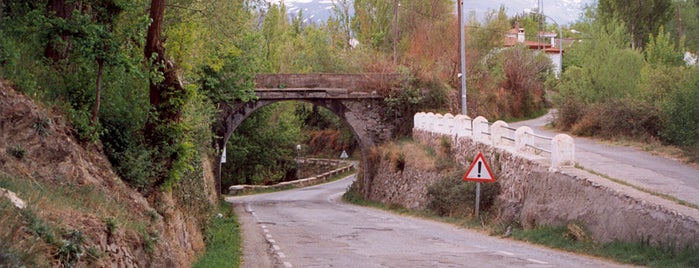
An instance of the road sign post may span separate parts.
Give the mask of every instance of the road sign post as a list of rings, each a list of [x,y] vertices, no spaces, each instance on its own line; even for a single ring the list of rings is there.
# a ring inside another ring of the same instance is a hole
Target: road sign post
[[[480,194],[480,182],[495,182],[495,180],[491,170],[484,158],[483,154],[479,152],[479,153],[473,161],[470,166],[468,170],[465,174],[463,178],[464,181],[476,181],[476,191],[475,210],[475,214],[477,218],[479,216]]]

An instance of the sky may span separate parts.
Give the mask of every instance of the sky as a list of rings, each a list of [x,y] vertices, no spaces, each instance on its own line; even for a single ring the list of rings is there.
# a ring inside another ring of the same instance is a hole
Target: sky
[[[464,9],[467,13],[474,12],[480,19],[486,14],[488,10],[497,10],[501,5],[505,6],[507,14],[511,16],[522,12],[526,9],[532,9],[536,8],[537,0],[464,0]],[[543,5],[544,7],[544,14],[550,17],[557,23],[564,25],[569,24],[575,21],[579,18],[583,8],[587,4],[593,4],[597,0],[545,0]],[[283,0],[290,13],[295,14],[301,10],[303,10],[304,17],[317,22],[325,21],[330,14],[333,4],[332,0]],[[270,2],[277,3],[281,2],[281,0],[267,0]],[[421,1],[419,0],[399,0],[402,1]]]

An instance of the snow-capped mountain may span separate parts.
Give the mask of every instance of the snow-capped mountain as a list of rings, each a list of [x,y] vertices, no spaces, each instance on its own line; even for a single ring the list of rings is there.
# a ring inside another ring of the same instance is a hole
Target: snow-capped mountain
[[[562,25],[569,24],[577,20],[581,17],[583,10],[585,6],[595,4],[597,0],[566,0],[546,1],[543,1],[543,13]],[[537,8],[537,0],[500,0],[490,1],[468,0],[464,0],[464,7],[467,15],[471,11],[475,12],[477,16],[481,17],[489,11],[498,9],[501,5],[505,7],[507,14],[511,16],[519,13],[523,13],[526,10],[533,10]]]
[[[537,0],[464,0],[464,9],[467,15],[473,13],[481,19],[489,10],[497,10],[501,5],[504,6],[508,15],[514,15],[522,12],[527,9],[531,10],[537,8]],[[552,18],[557,22],[563,25],[571,23],[575,21],[581,16],[584,6],[596,3],[596,0],[552,0],[544,1],[543,8],[544,14]],[[332,14],[333,0],[266,0],[273,3],[278,3],[282,2],[286,5],[290,15],[296,15],[302,10],[304,17],[314,22],[323,22]],[[399,0],[402,1],[421,1],[419,0]]]

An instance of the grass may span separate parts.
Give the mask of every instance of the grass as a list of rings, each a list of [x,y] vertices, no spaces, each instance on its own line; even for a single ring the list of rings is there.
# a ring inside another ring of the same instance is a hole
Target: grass
[[[0,201],[0,214],[3,215],[0,219],[0,267],[49,267],[48,256],[44,254],[43,249],[51,246],[39,236],[33,233],[42,232],[48,233],[48,226],[41,224],[37,224],[32,227],[29,223],[33,214],[31,210],[27,208],[25,212],[18,210],[6,199],[2,198]]]
[[[99,259],[99,254],[91,254],[99,250],[83,246],[84,242],[81,229],[74,229],[69,226],[80,226],[79,220],[84,216],[94,215],[106,223],[109,232],[114,232],[118,228],[124,228],[132,230],[140,234],[149,234],[148,230],[151,224],[147,216],[141,216],[129,210],[124,201],[111,197],[95,186],[87,185],[83,186],[71,184],[55,184],[29,179],[22,179],[0,172],[0,187],[13,191],[30,205],[18,215],[18,222],[8,222],[7,226],[21,226],[31,238],[16,235],[7,239],[16,243],[21,243],[31,240],[36,240],[39,246],[26,247],[30,251],[20,250],[19,256],[30,256],[40,254],[44,252],[54,252],[66,265],[75,262],[77,256],[87,254],[88,263]],[[142,237],[146,243],[153,242],[152,235]],[[0,232],[11,231],[0,227]],[[2,215],[10,215],[4,209]],[[34,247],[43,249],[31,251]],[[32,257],[26,260],[33,261]],[[61,178],[55,180],[61,182]]]
[[[590,240],[577,240],[570,234],[570,230],[564,226],[541,226],[528,230],[523,230],[519,229],[513,230],[512,237],[515,239],[565,250],[571,252],[580,253],[614,260],[623,263],[655,267],[699,267],[699,248],[688,248],[677,251],[671,246],[651,246],[647,242],[641,241],[633,243],[623,242],[613,242],[604,244],[600,244]]]
[[[576,163],[574,167],[580,169],[590,173],[604,178],[619,184],[627,186],[646,193],[668,200],[684,206],[690,207],[695,209],[699,209],[699,205],[694,204],[687,201],[683,200],[677,198],[666,194],[660,193],[641,187],[634,185],[622,180],[611,177],[611,176],[588,169],[583,166]]]
[[[196,268],[213,267],[239,267],[242,259],[242,240],[240,234],[240,227],[235,214],[231,205],[222,201],[219,205],[219,210],[221,217],[216,217],[205,231],[206,253],[192,266]]]
[[[649,245],[645,240],[633,243],[623,242],[615,242],[603,244],[595,242],[585,234],[581,234],[576,229],[565,226],[539,226],[532,229],[524,230],[518,227],[512,228],[510,238],[576,253],[605,258],[623,263],[655,267],[699,267],[699,248],[687,248],[676,251],[672,245],[658,246]],[[354,191],[348,191],[343,196],[343,201],[363,206],[373,207],[403,215],[408,215],[443,222],[466,228],[489,232],[492,235],[502,235],[506,227],[490,223],[488,212],[481,212],[481,218],[475,219],[467,217],[440,217],[427,210],[410,210],[398,205],[385,204],[364,199],[361,194]]]

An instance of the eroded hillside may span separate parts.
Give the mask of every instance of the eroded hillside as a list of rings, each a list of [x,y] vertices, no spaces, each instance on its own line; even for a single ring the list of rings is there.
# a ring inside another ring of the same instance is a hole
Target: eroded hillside
[[[13,192],[28,205],[25,209],[17,208],[6,198],[0,198],[0,209],[3,215],[0,219],[0,266],[109,266],[116,264],[120,267],[147,266],[168,267],[187,266],[205,249],[200,226],[210,217],[214,196],[211,190],[211,173],[206,160],[171,192],[153,194],[146,198],[123,182],[112,169],[99,144],[78,144],[72,137],[71,128],[57,110],[43,107],[12,88],[6,80],[0,84],[0,187]]]

